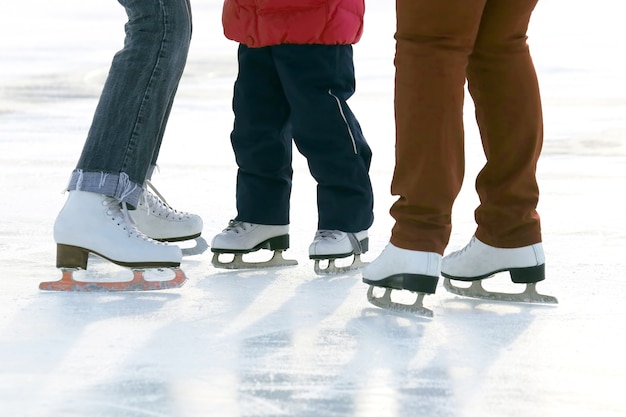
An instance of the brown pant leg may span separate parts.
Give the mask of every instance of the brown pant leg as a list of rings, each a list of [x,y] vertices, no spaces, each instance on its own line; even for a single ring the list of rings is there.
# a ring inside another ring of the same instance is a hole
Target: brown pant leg
[[[526,41],[526,33],[531,14],[537,0],[519,0],[515,1],[487,0],[473,52],[469,59],[467,74],[469,90],[475,103],[476,115],[487,160],[476,181],[476,187],[481,203],[474,215],[478,225],[476,236],[482,241],[495,247],[518,247],[541,242],[540,220],[536,210],[539,194],[535,173],[543,138],[541,105],[537,79]]]
[[[396,67],[395,92],[396,138],[396,164],[391,187],[392,194],[400,196],[389,211],[396,221],[392,231],[391,243],[401,248],[443,253],[450,236],[452,206],[462,184],[464,171],[463,114],[464,88],[468,58],[472,51],[486,0],[397,0]]]

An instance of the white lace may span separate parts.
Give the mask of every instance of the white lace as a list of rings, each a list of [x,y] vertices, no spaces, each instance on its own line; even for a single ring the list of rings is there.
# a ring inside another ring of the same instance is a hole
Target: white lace
[[[134,237],[156,244],[163,245],[165,244],[152,239],[138,230],[128,212],[127,205],[125,202],[121,202],[111,197],[107,197],[103,200],[102,204],[107,207],[107,215],[110,216],[111,220],[117,223],[117,225],[127,232],[129,237],[133,238]]]
[[[450,258],[455,257],[457,257],[469,250],[469,249],[473,244],[476,240],[476,236],[472,236],[469,243],[464,247],[460,250],[453,252],[449,255],[448,255]]]
[[[143,204],[147,213],[158,216],[158,217],[171,218],[178,220],[182,220],[190,216],[190,214],[186,212],[182,212],[172,208],[165,200],[150,181],[146,181],[146,185],[152,190],[152,192],[146,189],[143,194]]]
[[[223,232],[230,233],[234,233],[238,234],[246,231],[248,229],[247,228],[252,224],[241,221],[234,220],[230,220],[227,227],[223,230]]]
[[[315,234],[314,240],[320,240],[331,239],[336,240],[341,237],[341,235],[346,233],[338,230],[317,230]]]

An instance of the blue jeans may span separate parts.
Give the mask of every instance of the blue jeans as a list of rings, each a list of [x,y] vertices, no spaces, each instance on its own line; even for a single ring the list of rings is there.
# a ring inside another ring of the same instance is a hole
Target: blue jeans
[[[68,190],[80,190],[109,195],[136,207],[143,190],[144,183],[155,166],[169,114],[186,62],[192,30],[190,0],[117,0],[125,7],[128,19],[125,29],[126,36],[123,49],[114,56],[82,153],[68,185]]]
[[[235,118],[231,139],[238,166],[236,197],[238,213],[236,219],[252,223],[280,225],[289,223],[289,215],[292,174],[292,141],[307,159],[310,171],[317,182],[318,229],[336,229],[348,232],[358,232],[369,228],[373,221],[373,194],[369,176],[369,170],[372,154],[359,125],[347,102],[355,90],[355,81],[352,45],[280,45],[261,48],[249,48],[241,44],[238,51],[239,71],[234,88],[233,107]]]

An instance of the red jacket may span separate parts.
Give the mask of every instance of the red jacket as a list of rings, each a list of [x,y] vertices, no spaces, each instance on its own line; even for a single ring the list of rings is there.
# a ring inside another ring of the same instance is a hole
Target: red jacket
[[[224,0],[222,20],[225,36],[230,39],[244,44],[249,47],[261,47],[282,44],[352,44],[357,42],[362,35],[365,5],[363,0]]]

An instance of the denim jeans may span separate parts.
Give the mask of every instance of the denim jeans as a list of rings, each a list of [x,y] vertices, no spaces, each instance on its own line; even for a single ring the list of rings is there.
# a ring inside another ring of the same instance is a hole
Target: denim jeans
[[[118,0],[125,9],[129,19],[124,28],[126,36],[123,49],[114,56],[82,153],[68,185],[68,190],[79,190],[99,193],[114,197],[136,207],[142,193],[144,184],[155,166],[173,100],[186,63],[192,29],[190,0]]]

